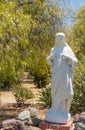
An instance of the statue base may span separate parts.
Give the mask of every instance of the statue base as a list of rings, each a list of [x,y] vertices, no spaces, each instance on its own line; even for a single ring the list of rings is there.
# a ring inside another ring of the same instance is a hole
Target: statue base
[[[44,120],[45,121],[40,122],[39,127],[41,130],[47,130],[45,129],[50,130],[74,130],[74,125],[72,120],[70,121],[66,124],[57,124],[49,122],[48,122]]]

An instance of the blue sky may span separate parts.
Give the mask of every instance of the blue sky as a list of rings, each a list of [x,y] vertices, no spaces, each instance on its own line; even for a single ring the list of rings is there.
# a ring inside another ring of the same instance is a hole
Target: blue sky
[[[67,7],[68,8],[73,10],[74,14],[75,14],[78,9],[81,5],[85,5],[85,0],[63,0],[65,3]],[[71,24],[71,20],[72,20],[70,15],[68,10],[68,17],[66,21],[66,24],[69,26],[71,26],[72,22]],[[57,0],[55,0],[55,1],[56,1]]]
[[[66,6],[74,10],[75,12],[81,5],[85,5],[85,0],[62,0],[63,2],[63,4],[68,5]],[[57,0],[49,0],[50,2],[51,4],[56,5],[57,4]],[[48,0],[44,0],[47,1],[48,1]]]
[[[81,5],[85,5],[85,0],[65,0],[66,5],[69,7],[71,7],[75,12]],[[56,1],[57,0],[55,0],[55,1]]]
[[[66,18],[65,20],[67,21],[63,21],[67,24],[65,25],[71,26],[72,15],[71,17],[71,15],[76,13],[77,9],[82,5],[85,5],[85,0],[62,0],[63,2],[63,7],[64,11],[66,11],[67,20]],[[51,5],[56,5],[57,4],[57,0],[49,0],[50,2]],[[69,10],[73,13],[71,14],[70,12],[69,14]],[[47,1],[48,1],[48,0],[44,0]]]

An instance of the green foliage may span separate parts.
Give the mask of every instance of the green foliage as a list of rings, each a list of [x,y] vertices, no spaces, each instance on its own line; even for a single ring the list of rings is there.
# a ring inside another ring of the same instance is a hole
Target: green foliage
[[[48,72],[46,63],[41,61],[42,57],[45,60],[43,56],[45,52],[45,57],[49,51],[51,46],[53,45],[54,37],[54,33],[59,30],[62,26],[61,22],[62,20],[63,13],[60,8],[58,4],[56,8],[49,8],[49,5],[48,5],[44,3],[40,0],[36,0],[31,4],[23,4],[22,6],[18,6],[16,5],[17,1],[16,0],[12,1],[4,0],[6,1],[0,1],[0,49],[0,58],[1,62],[0,63],[0,88],[9,88],[13,83],[17,83],[18,82],[18,78],[21,73],[31,65],[30,70],[35,80],[33,80],[39,84],[43,84],[38,87],[45,86],[46,83],[47,85]],[[34,53],[34,54],[30,53],[33,49]],[[35,54],[35,58],[34,60],[33,56]],[[36,50],[36,54],[35,53],[35,48]],[[40,61],[40,65],[39,67],[39,63]],[[13,2],[15,1],[16,3]],[[35,62],[36,64],[33,63]]]
[[[74,22],[72,27],[71,28],[70,32],[68,33],[69,37],[70,38],[68,38],[71,45],[76,54],[79,58],[81,61],[81,56],[80,58],[81,53],[85,55],[85,49],[84,51],[85,45],[85,6],[81,6],[77,12],[76,13],[74,17]]]
[[[80,62],[77,67],[75,72],[73,84],[74,88],[74,100],[73,101],[71,110],[73,113],[85,111],[85,65],[82,65]]]
[[[4,1],[0,1],[0,35],[0,88],[7,88],[11,86],[14,83],[18,81],[18,77],[25,67],[26,65],[26,60],[28,56],[28,52],[29,44],[28,34],[30,27],[30,17],[23,14],[23,10],[17,7],[15,3],[13,2]]]
[[[43,3],[38,0],[34,0],[34,1],[31,5],[27,5],[26,7],[26,5],[23,7],[25,11],[25,14],[29,14],[31,17],[31,22],[29,37],[30,45],[34,46],[38,46],[41,50],[46,49],[44,50],[49,51],[49,47],[53,45],[54,44],[53,40],[54,42],[54,36],[56,31],[58,31],[62,28],[62,24],[61,24],[63,13],[59,6],[58,1],[56,7],[50,8],[48,4]]]
[[[1,88],[5,88],[5,86],[7,90],[11,84],[12,85],[16,80],[16,72],[14,67],[14,63],[11,59],[11,62],[10,59],[5,57],[3,57],[2,61],[1,59],[2,62],[0,64],[0,86]],[[6,62],[5,60],[6,58]]]
[[[30,99],[34,97],[34,95],[32,91],[32,90],[29,89],[22,86],[17,86],[12,90],[14,95],[17,102],[17,104],[18,106],[24,104],[26,100],[27,102],[27,99]]]
[[[49,87],[45,87],[45,89],[44,87],[40,93],[40,96],[39,101],[40,105],[44,106],[42,107],[46,107],[50,108],[51,106],[52,101],[51,100],[51,88]]]
[[[68,40],[74,51],[79,61],[76,69],[75,72],[73,83],[74,93],[74,98],[71,110],[73,111],[71,112],[77,113],[75,112],[80,112],[85,111],[85,6],[81,6],[77,12],[76,13],[73,20],[74,22],[72,27],[71,28],[71,29],[68,34]]]
[[[49,76],[49,71],[48,64],[47,66],[45,59],[46,59],[44,56],[39,58],[33,58],[35,59],[32,58],[33,61],[31,65],[29,66],[31,74],[34,78],[34,82],[37,87],[40,88],[45,87],[49,82],[49,78],[50,74]]]
[[[30,47],[29,51],[30,53],[28,59],[29,57],[28,63],[31,74],[34,76],[34,82],[39,88],[41,87],[45,87],[49,81],[49,70],[45,60],[46,60],[47,55],[49,52],[51,47],[54,43],[54,36],[56,31],[59,31],[60,28],[62,28],[61,22],[62,20],[63,13],[60,8],[58,2],[57,3],[56,7],[50,8],[49,5],[43,2],[43,3],[38,0],[34,0],[34,2],[30,5],[23,5],[24,13],[24,14],[29,15],[30,15],[30,24],[29,41]]]

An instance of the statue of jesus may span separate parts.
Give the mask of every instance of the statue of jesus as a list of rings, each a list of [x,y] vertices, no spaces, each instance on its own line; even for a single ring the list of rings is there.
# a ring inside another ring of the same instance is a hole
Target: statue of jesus
[[[71,117],[69,111],[73,97],[73,89],[72,85],[73,73],[76,65],[78,61],[74,54],[72,50],[69,46],[65,41],[65,34],[63,33],[57,33],[55,37],[55,45],[51,50],[50,54],[47,58],[47,62],[50,66],[50,71],[52,76],[51,81],[51,89],[52,105],[51,107],[46,114],[45,120],[49,122],[56,123],[68,123],[70,121]]]

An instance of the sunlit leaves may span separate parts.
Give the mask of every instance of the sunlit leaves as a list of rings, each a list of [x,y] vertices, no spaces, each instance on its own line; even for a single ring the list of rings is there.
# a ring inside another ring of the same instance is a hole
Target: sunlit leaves
[[[83,64],[82,65],[80,61],[76,69],[73,83],[74,88],[73,86],[74,92],[74,99],[72,105],[72,109],[71,107],[72,112],[76,113],[77,112],[81,112],[85,110],[85,63]]]
[[[69,33],[68,32],[69,37],[68,40],[70,43],[70,44],[72,47],[78,59],[79,59],[77,67],[75,72],[73,84],[74,88],[74,98],[72,106],[72,111],[74,112],[78,111],[76,112],[80,112],[85,110],[85,6],[81,6],[79,10],[76,13],[74,18],[74,22],[72,27]]]
[[[85,49],[85,6],[81,6],[79,10],[77,12],[74,18],[74,23],[71,29],[69,37],[69,41],[71,42],[73,49],[76,48],[76,50],[75,50],[78,55],[80,53],[85,54],[84,47]]]
[[[21,71],[23,71],[23,70],[26,65],[25,61],[26,56],[25,56],[27,51],[28,51],[29,46],[29,42],[28,35],[30,27],[30,19],[29,15],[24,15],[23,10],[17,7],[15,3],[14,2],[10,2],[4,1],[5,2],[0,2],[0,35],[0,61],[1,59],[0,66],[0,87],[8,87],[18,80],[18,77]]]
[[[42,51],[43,49],[43,48],[47,50],[45,51],[49,51],[50,45],[51,47],[54,43],[53,44],[55,32],[59,30],[61,27],[60,21],[62,21],[62,18],[63,14],[60,8],[59,9],[58,1],[55,9],[55,7],[50,8],[49,5],[45,4],[47,3],[42,3],[38,0],[36,0],[30,5],[23,5],[24,11],[25,14],[29,14],[31,17],[31,24],[30,31],[29,35],[30,43],[32,46],[38,46]]]

